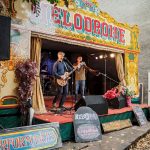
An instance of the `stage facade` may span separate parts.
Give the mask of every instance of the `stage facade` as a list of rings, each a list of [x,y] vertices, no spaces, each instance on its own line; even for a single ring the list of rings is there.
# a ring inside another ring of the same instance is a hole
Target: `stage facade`
[[[88,53],[88,49],[92,49],[93,51],[97,53],[101,51],[104,53],[107,52],[115,53],[117,61],[116,67],[119,81],[130,89],[134,91],[138,98],[139,93],[138,80],[138,56],[140,52],[140,48],[138,43],[139,29],[137,25],[132,26],[126,23],[121,23],[115,20],[112,16],[105,12],[101,11],[100,6],[98,6],[98,2],[89,0],[76,0],[73,2],[69,3],[68,8],[62,0],[56,5],[51,4],[44,0],[40,2],[40,9],[41,7],[40,14],[34,13],[30,10],[31,6],[29,3],[23,3],[19,0],[15,0],[14,7],[17,13],[16,13],[12,20],[11,27],[11,39],[10,60],[6,61],[0,61],[0,109],[13,108],[17,108],[17,96],[15,90],[18,84],[15,75],[15,67],[18,62],[30,59],[34,61],[38,64],[38,73],[40,74],[41,49],[43,40],[48,40],[61,43],[66,44],[82,47],[84,53]],[[38,79],[33,89],[33,107],[37,114],[46,113],[47,111],[45,106],[43,94],[40,79]],[[70,46],[70,48],[69,53],[73,52],[72,51]]]

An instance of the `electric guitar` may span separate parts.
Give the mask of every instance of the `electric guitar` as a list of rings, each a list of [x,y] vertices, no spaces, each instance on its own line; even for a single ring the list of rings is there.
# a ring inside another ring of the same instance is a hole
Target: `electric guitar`
[[[65,86],[70,78],[70,75],[78,69],[82,68],[80,67],[86,64],[83,62],[81,63],[75,68],[70,72],[66,72],[64,73],[63,78],[59,79],[57,79],[57,84],[63,87],[64,86]]]

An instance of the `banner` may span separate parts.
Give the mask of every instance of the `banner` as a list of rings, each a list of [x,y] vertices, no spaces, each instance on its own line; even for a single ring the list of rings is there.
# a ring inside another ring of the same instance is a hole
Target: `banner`
[[[15,150],[34,149],[38,149],[38,150],[47,148],[52,149],[58,148],[62,146],[61,137],[60,138],[59,128],[59,124],[57,123],[50,123],[48,124],[43,124],[41,125],[24,127],[11,129],[0,132],[0,149],[11,150]]]

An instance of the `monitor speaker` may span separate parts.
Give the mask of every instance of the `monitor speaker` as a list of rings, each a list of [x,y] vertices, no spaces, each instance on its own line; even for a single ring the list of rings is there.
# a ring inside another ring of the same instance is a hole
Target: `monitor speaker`
[[[108,114],[108,104],[106,100],[104,99],[102,95],[91,95],[89,96],[85,96],[85,97],[80,99],[76,104],[75,106],[75,110],[77,110],[79,107],[84,106],[90,107],[92,109],[99,115],[106,114]]]
[[[123,108],[127,106],[127,104],[125,96],[121,95],[118,97],[117,97],[112,100],[108,101],[108,106],[113,109],[119,109]]]
[[[4,16],[0,16],[0,60],[6,60],[10,59],[10,32],[11,22],[11,18],[9,17]]]

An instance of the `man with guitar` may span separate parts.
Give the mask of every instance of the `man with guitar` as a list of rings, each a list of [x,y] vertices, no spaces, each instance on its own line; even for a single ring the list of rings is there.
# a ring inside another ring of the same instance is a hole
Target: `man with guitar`
[[[56,103],[60,96],[62,95],[61,100],[60,98],[59,108],[63,109],[64,107],[63,105],[66,99],[66,98],[68,91],[68,82],[67,82],[69,78],[69,74],[70,74],[69,72],[73,71],[73,68],[68,65],[63,59],[64,59],[65,53],[63,52],[58,52],[58,59],[55,63],[53,67],[53,73],[57,80],[57,94],[54,99],[53,102],[53,108],[56,108]]]
[[[82,62],[82,56],[78,56],[77,58],[77,62],[72,66],[77,66],[81,64],[82,64],[80,68],[77,68],[75,72],[75,102],[77,102],[78,98],[78,94],[80,88],[81,97],[83,97],[85,93],[85,87],[86,75],[86,71],[88,71],[92,73],[97,73],[97,71],[92,69],[87,66],[85,62]]]

